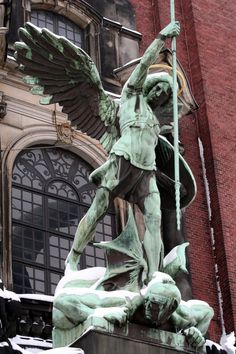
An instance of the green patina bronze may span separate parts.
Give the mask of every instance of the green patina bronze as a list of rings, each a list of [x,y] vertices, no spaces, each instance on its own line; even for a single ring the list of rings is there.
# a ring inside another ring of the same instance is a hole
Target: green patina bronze
[[[186,266],[186,260],[185,251],[186,247],[190,244],[187,242],[175,247],[165,258],[163,262],[163,266],[161,270],[163,272],[169,274],[174,280],[178,272],[188,273]]]
[[[202,301],[191,300],[187,302],[181,300],[181,295],[172,277],[164,272],[155,272],[152,280],[145,286],[142,281],[142,274],[145,270],[146,264],[142,252],[142,245],[136,232],[136,236],[132,231],[136,229],[131,207],[126,227],[116,240],[109,242],[104,242],[99,246],[106,249],[108,267],[97,273],[96,268],[72,272],[60,281],[55,293],[53,319],[55,327],[54,336],[54,346],[66,345],[68,338],[79,336],[88,328],[84,323],[100,323],[99,327],[106,328],[113,332],[112,324],[123,326],[129,321],[156,328],[161,328],[168,325],[174,332],[183,330],[191,346],[199,348],[204,344],[204,337],[213,314],[212,308],[206,303]],[[181,270],[186,271],[185,265],[186,261],[184,251],[188,243],[178,246],[177,248],[164,258],[164,262],[169,271],[175,275]],[[128,257],[118,262],[113,263],[110,253],[116,251]],[[65,334],[65,341],[61,344],[62,340],[58,334]],[[85,278],[89,279],[89,275],[93,277],[85,284]]]
[[[203,338],[213,314],[212,309],[205,303],[183,302],[174,280],[178,271],[186,272],[185,250],[187,243],[178,247],[165,259],[161,233],[161,196],[166,195],[162,204],[171,208],[174,203],[169,202],[174,194],[173,168],[172,164],[173,148],[167,140],[160,136],[161,129],[170,123],[173,99],[172,94],[173,80],[168,71],[149,74],[149,67],[157,61],[166,39],[178,35],[180,31],[179,23],[174,21],[163,29],[145,52],[123,88],[119,102],[112,100],[103,88],[96,66],[88,55],[65,38],[56,36],[46,29],[40,29],[28,23],[18,32],[22,41],[15,44],[16,50],[15,57],[20,65],[19,69],[26,74],[25,82],[33,86],[31,93],[43,95],[39,103],[46,104],[59,103],[73,125],[85,133],[99,140],[109,155],[107,161],[90,175],[90,179],[99,186],[91,207],[78,225],[72,248],[66,260],[66,277],[61,280],[56,290],[53,314],[55,329],[64,334],[65,342],[76,333],[81,334],[85,323],[95,323],[112,327],[114,324],[125,325],[129,320],[143,323],[148,327],[159,328],[163,325],[168,325],[172,331],[183,329],[191,344],[196,347],[203,346]],[[77,270],[81,253],[94,236],[96,225],[108,208],[110,200],[118,196],[127,201],[138,205],[143,215],[145,231],[143,242],[141,244],[131,207],[127,224],[120,236],[111,242],[99,244],[106,250],[107,266],[96,277],[96,268],[88,274]],[[180,187],[180,207],[187,206],[195,196],[195,181],[189,168],[183,158],[179,156],[182,171],[183,183]],[[179,95],[178,106],[178,117],[182,115],[184,102]],[[60,346],[61,341],[55,340],[54,346]]]

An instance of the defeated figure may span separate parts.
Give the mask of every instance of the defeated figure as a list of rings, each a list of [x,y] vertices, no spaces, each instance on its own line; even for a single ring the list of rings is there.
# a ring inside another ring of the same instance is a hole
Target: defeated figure
[[[201,347],[205,341],[203,337],[206,333],[211,320],[213,316],[213,309],[205,302],[196,300],[182,301],[180,293],[173,280],[169,275],[161,272],[156,272],[152,280],[138,292],[134,292],[125,290],[116,290],[112,291],[96,290],[100,287],[101,281],[105,274],[106,268],[91,268],[89,269],[73,272],[61,279],[56,290],[55,295],[53,314],[53,322],[56,328],[63,329],[71,329],[87,320],[89,317],[101,317],[110,322],[120,325],[124,325],[127,321],[144,324],[150,327],[160,328],[168,322],[173,331],[180,331],[187,337],[189,344],[195,347]]]
[[[65,276],[60,281],[56,289],[53,307],[53,321],[56,329],[71,330],[88,319],[100,317],[112,323],[122,326],[129,322],[139,323],[145,326],[173,331],[183,331],[192,347],[201,347],[205,341],[203,337],[207,330],[214,312],[208,304],[202,301],[192,300],[185,302],[181,300],[181,294],[173,279],[179,272],[187,273],[185,252],[188,242],[176,247],[164,258],[162,270],[154,273],[151,281],[144,285],[145,274],[147,267],[132,210],[129,206],[129,215],[126,226],[120,235],[112,241],[102,242],[98,245],[106,250],[107,268],[91,268],[79,271],[66,272]]]

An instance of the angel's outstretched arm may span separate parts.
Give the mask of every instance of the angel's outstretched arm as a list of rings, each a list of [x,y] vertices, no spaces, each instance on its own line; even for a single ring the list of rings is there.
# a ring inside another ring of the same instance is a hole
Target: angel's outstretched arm
[[[161,31],[156,38],[147,49],[142,57],[140,62],[132,73],[129,79],[128,84],[129,88],[137,89],[141,89],[143,85],[147,75],[149,66],[155,63],[158,57],[160,52],[164,45],[166,38],[175,36],[179,34],[180,30],[180,26],[178,22],[172,22]]]

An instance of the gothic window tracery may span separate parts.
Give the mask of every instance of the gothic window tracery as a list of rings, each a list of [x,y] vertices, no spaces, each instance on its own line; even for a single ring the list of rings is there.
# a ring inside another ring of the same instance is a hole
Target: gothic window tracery
[[[56,286],[64,271],[64,265],[65,259],[72,245],[73,239],[78,223],[89,207],[95,194],[95,185],[90,182],[88,178],[92,170],[90,166],[76,155],[68,151],[58,148],[34,147],[19,154],[15,162],[12,178],[12,214],[13,234],[12,245],[13,267],[13,278],[14,290],[18,293],[35,293],[53,294]],[[95,242],[111,240],[114,234],[114,212],[112,207],[96,228]],[[105,265],[104,255],[102,250],[89,244],[81,257],[80,268]]]

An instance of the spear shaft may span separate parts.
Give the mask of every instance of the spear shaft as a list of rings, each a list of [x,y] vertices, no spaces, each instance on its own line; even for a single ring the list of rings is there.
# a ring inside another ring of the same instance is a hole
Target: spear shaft
[[[175,185],[175,189],[176,211],[176,218],[177,230],[180,230],[180,192],[179,169],[179,140],[178,117],[178,112],[177,89],[177,79],[176,56],[176,35],[172,39],[172,62],[173,84],[173,111],[174,133],[174,155]],[[175,21],[175,5],[174,0],[170,0],[170,14],[171,22]]]

